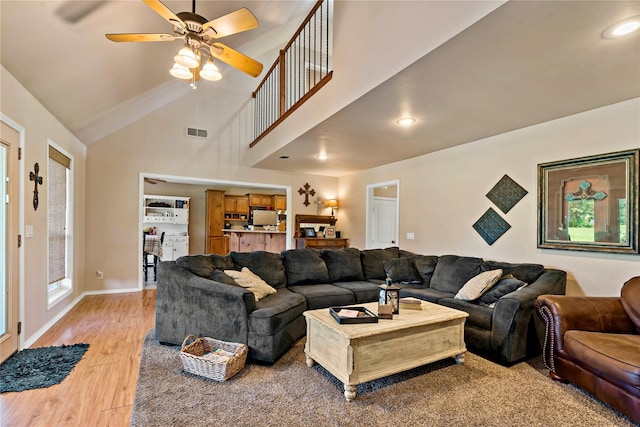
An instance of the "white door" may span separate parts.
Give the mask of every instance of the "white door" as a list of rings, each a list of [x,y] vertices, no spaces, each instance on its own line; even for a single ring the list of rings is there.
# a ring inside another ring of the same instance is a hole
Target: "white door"
[[[18,350],[19,289],[18,278],[19,253],[18,242],[19,229],[18,224],[19,206],[18,189],[18,163],[19,134],[3,122],[1,126],[0,153],[0,306],[0,362],[4,361],[11,355]]]
[[[399,245],[398,238],[399,226],[398,228],[399,188],[399,181],[391,181],[367,186],[367,191],[366,248],[385,248]]]
[[[396,235],[396,199],[378,198],[374,196],[372,210],[372,248],[385,248],[393,246],[397,246]]]

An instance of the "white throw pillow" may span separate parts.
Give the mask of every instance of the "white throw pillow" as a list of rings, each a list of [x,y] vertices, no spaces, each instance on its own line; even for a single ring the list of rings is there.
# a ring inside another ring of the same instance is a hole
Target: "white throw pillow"
[[[224,273],[231,277],[240,286],[247,289],[254,294],[255,300],[258,301],[268,295],[277,293],[277,291],[258,276],[251,272],[247,267],[243,267],[241,271],[233,270],[224,270]]]
[[[482,273],[468,280],[462,288],[457,293],[454,298],[466,301],[472,301],[478,299],[496,283],[498,282],[501,277],[503,272],[501,268],[496,270],[490,270]]]

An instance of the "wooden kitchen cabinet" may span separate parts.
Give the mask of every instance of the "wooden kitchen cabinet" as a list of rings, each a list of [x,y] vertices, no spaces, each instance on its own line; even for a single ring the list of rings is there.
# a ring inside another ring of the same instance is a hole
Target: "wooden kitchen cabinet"
[[[229,215],[238,214],[249,214],[249,200],[248,196],[240,196],[226,195],[224,199],[225,199],[225,213]]]
[[[286,233],[273,233],[242,231],[228,231],[227,234],[229,238],[229,250],[235,252],[245,252],[264,251],[276,253],[280,253],[286,249]]]
[[[225,237],[223,232],[224,224],[225,202],[224,192],[216,190],[206,190],[206,206],[205,229],[206,233],[205,244],[205,253],[210,254],[215,254],[226,255],[227,253],[225,246]]]
[[[273,196],[274,204],[274,209],[277,210],[286,210],[287,208],[287,203],[286,205],[287,200],[286,196],[282,195],[275,195]]]
[[[273,196],[271,195],[259,194],[249,194],[249,205],[252,206],[272,206],[273,204]]]

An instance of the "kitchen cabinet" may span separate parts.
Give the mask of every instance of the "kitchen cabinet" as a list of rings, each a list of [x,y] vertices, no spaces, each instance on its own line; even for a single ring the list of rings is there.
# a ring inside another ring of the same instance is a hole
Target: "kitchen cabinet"
[[[144,195],[144,204],[143,223],[148,224],[188,224],[189,212],[189,202],[190,198],[186,197],[151,195]]]
[[[205,241],[205,253],[210,254],[215,254],[226,255],[225,241],[224,234],[222,230],[224,228],[225,202],[224,191],[214,190],[206,190],[206,201],[205,230],[206,234]]]
[[[249,194],[249,205],[252,206],[261,206],[259,207],[268,206],[272,206],[273,204],[273,196],[271,195],[259,194]]]
[[[286,210],[287,208],[287,199],[285,195],[275,195],[273,196],[274,204],[274,209],[277,210]]]
[[[236,214],[240,214],[249,215],[249,196],[241,196],[225,195],[225,214],[230,215]]]
[[[162,254],[161,261],[174,261],[183,256],[188,255],[189,236],[165,236],[162,247]]]

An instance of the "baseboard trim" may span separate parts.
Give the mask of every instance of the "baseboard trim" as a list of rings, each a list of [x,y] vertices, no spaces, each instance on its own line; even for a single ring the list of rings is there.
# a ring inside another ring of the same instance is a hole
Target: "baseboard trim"
[[[77,297],[59,313],[31,336],[25,340],[22,348],[29,348],[56,323],[61,319],[86,296],[95,295],[108,294],[127,293],[140,292],[140,288],[129,288],[125,289],[117,289],[105,290],[85,291]]]

